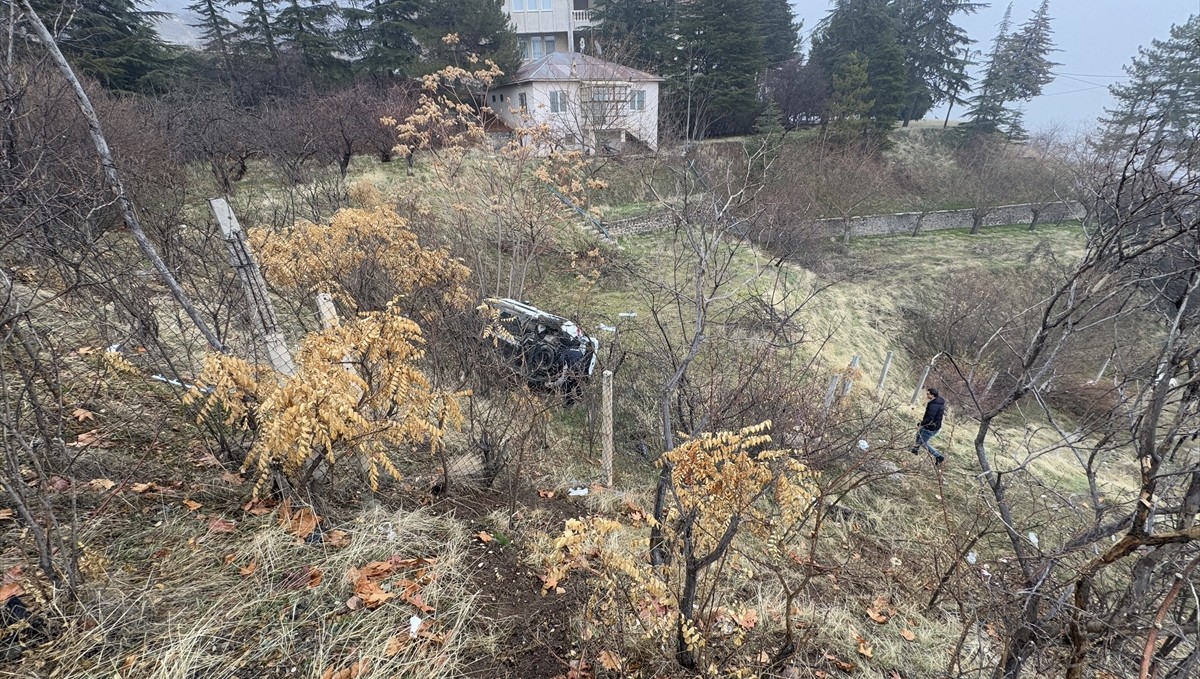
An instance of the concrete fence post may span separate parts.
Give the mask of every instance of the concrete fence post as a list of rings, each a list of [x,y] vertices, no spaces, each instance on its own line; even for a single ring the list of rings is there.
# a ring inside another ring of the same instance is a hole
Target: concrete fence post
[[[854,382],[852,378],[854,371],[858,370],[860,365],[860,356],[855,353],[846,373],[842,395],[845,396],[849,394],[853,387]]]
[[[877,386],[877,392],[882,392],[894,355],[894,351],[888,351],[886,355]]]
[[[607,487],[612,487],[614,482],[613,461],[614,452],[613,431],[613,385],[612,380],[613,374],[611,370],[605,370],[602,374],[602,468]]]
[[[831,380],[825,399],[825,411],[828,412],[832,406],[837,392],[837,388],[841,378],[839,375],[834,375]]]
[[[916,405],[932,367],[932,363],[931,363],[925,367],[925,368],[910,401],[910,405]]]

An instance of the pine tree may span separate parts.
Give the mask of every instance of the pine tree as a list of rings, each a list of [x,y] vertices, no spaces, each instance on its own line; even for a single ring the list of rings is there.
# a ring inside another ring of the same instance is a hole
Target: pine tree
[[[234,69],[231,61],[229,39],[236,32],[237,27],[224,13],[224,4],[219,0],[198,0],[185,8],[199,18],[199,22],[190,25],[201,30],[201,48],[207,51],[216,53],[220,58],[228,76],[232,77]]]
[[[448,65],[467,66],[469,54],[493,61],[504,73],[514,73],[521,60],[521,53],[518,41],[503,7],[504,0],[430,0],[420,16],[417,38],[424,54],[422,70],[427,73],[439,71]],[[455,42],[446,42],[443,38],[451,34],[458,36]]]
[[[1143,48],[1126,69],[1129,78],[1127,83],[1112,86],[1110,90],[1117,102],[1115,107],[1107,110],[1104,121],[1109,139],[1115,142],[1148,123],[1156,141],[1176,139],[1176,143],[1185,143],[1200,123],[1200,72],[1194,66],[1200,62],[1200,15],[1192,15],[1184,25],[1172,25],[1168,40],[1154,40],[1149,48]]]
[[[762,49],[766,64],[770,67],[775,67],[795,57],[799,38],[799,26],[796,21],[790,2],[786,0],[762,0],[758,32],[762,39]]]
[[[986,71],[977,96],[973,99],[969,122],[963,129],[969,133],[993,133],[1002,132],[1012,139],[1024,136],[1020,111],[1009,106],[1010,102],[1027,101],[1040,94],[1044,85],[1054,80],[1051,69],[1058,64],[1047,59],[1053,49],[1048,0],[1044,0],[1031,18],[1013,33],[1009,33],[1011,22],[1011,3],[1006,11],[998,33],[994,40]]]
[[[305,65],[311,73],[325,77],[336,77],[342,69],[343,63],[335,54],[337,47],[332,35],[331,22],[337,10],[333,3],[316,0],[288,0],[274,19],[274,38],[281,47],[294,50],[302,56]]]
[[[832,77],[832,93],[828,110],[829,122],[828,131],[830,140],[839,143],[849,143],[860,139],[866,135],[871,127],[870,114],[874,106],[874,102],[869,84],[869,60],[859,52],[855,51],[844,56],[835,68]]]
[[[758,79],[765,66],[761,39],[758,34],[759,22],[758,5],[734,0],[696,0],[679,13],[677,56],[666,67],[670,78],[668,98],[676,104],[686,122],[689,138],[700,138],[713,134],[748,133],[758,112]]]
[[[360,27],[357,36],[360,41],[357,52],[360,59],[357,65],[364,71],[376,74],[390,74],[409,75],[417,73],[420,49],[416,36],[419,27],[416,21],[423,4],[420,0],[367,0],[364,6],[357,8],[357,14],[347,17],[348,29],[356,24]]]
[[[849,53],[856,52],[866,60],[867,80],[872,106],[868,114],[877,132],[884,133],[900,118],[908,88],[903,49],[898,42],[898,22],[886,0],[837,0],[834,8],[822,23],[814,37],[811,58],[831,79]]]
[[[80,72],[99,81],[106,88],[126,91],[153,92],[167,90],[170,85],[170,67],[175,53],[158,35],[153,23],[164,13],[144,10],[142,0],[81,0],[68,4],[55,0],[44,0],[31,3],[40,16],[63,16],[56,38],[62,52]]]
[[[242,13],[241,27],[233,37],[234,44],[239,52],[247,55],[267,58],[272,64],[279,65],[280,57],[274,24],[274,17],[276,0],[231,0],[232,4],[246,6]]]
[[[892,6],[900,26],[898,42],[904,50],[907,77],[906,92],[902,121],[905,126],[913,119],[920,118],[930,109],[960,92],[970,91],[969,82],[965,72],[964,56],[966,47],[974,42],[954,21],[957,16],[975,13],[986,4],[964,0],[896,0]]]
[[[677,45],[673,37],[677,35],[679,2],[675,0],[606,0],[593,10],[593,15],[599,26],[597,30],[606,59],[656,73],[662,73],[666,62],[675,60],[678,55],[675,49]]]

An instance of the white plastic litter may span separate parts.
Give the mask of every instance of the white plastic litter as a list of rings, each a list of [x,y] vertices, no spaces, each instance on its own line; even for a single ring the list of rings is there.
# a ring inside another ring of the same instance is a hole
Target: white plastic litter
[[[589,491],[587,487],[570,488],[567,495],[572,496],[584,496],[588,495]]]
[[[1030,531],[1027,536],[1030,542],[1035,548],[1039,546],[1039,542],[1038,537],[1034,532]]]
[[[619,312],[617,317],[626,318],[636,318],[638,313],[634,312]]]
[[[616,327],[607,325],[604,324],[600,324],[599,327],[600,330],[606,332],[616,332]]]
[[[409,625],[410,623],[410,638],[416,638],[423,622],[422,618],[416,615],[410,617]]]
[[[966,555],[966,559],[969,564],[974,565],[977,561],[977,556],[976,552],[972,550]]]
[[[860,450],[866,452],[869,448],[869,443],[865,440],[858,440],[857,446]]]

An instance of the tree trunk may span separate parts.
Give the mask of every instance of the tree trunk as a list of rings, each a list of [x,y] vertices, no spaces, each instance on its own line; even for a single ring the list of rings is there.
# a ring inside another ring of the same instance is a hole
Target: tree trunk
[[[1031,208],[1031,220],[1028,229],[1029,232],[1033,232],[1035,228],[1039,221],[1040,215],[1044,208],[1042,207]]]
[[[985,215],[984,213],[972,213],[972,226],[970,231],[970,235],[979,235]]]
[[[918,215],[916,223],[911,234],[914,238],[920,234],[923,223],[926,213],[921,211]]]

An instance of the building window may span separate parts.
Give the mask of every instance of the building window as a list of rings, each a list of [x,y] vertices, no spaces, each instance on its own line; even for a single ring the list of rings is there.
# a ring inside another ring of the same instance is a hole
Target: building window
[[[492,93],[491,98],[491,102],[494,103],[497,101],[496,95]]]
[[[524,45],[525,56],[527,60],[535,60],[552,53],[556,52],[556,41],[554,35],[548,35],[544,36],[531,36]]]
[[[512,0],[512,7],[513,11],[523,11],[526,9],[525,0]],[[539,0],[531,0],[531,2],[535,3]]]
[[[550,92],[550,109],[551,113],[565,113],[567,110],[567,91],[555,90]]]
[[[541,10],[546,11],[552,10],[552,0],[541,0]],[[537,0],[531,0],[531,4],[539,1]]]
[[[522,112],[528,111],[527,102],[527,94],[523,92],[519,94],[519,107]]]
[[[634,90],[630,93],[629,108],[632,111],[641,111],[645,110],[646,103],[644,90]]]

